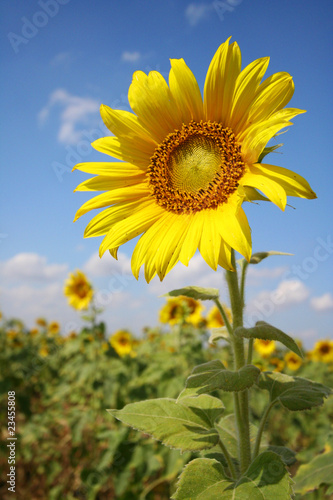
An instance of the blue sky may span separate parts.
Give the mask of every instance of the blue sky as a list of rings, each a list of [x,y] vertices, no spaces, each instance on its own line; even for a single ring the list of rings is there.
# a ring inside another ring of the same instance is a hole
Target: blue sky
[[[267,76],[278,71],[287,71],[293,76],[296,90],[290,106],[307,110],[282,137],[282,154],[271,155],[268,161],[296,171],[307,179],[318,196],[318,200],[289,199],[292,206],[283,213],[273,205],[246,205],[245,209],[252,229],[254,251],[277,250],[294,253],[293,257],[273,257],[250,270],[248,296],[248,322],[264,319],[301,338],[310,346],[316,338],[332,337],[333,292],[332,287],[333,236],[331,220],[332,204],[331,116],[332,112],[331,84],[332,80],[332,3],[328,0],[282,0],[278,2],[263,0],[230,0],[209,2],[171,1],[158,2],[151,0],[112,2],[77,0],[4,0],[1,4],[1,53],[4,79],[1,86],[2,124],[1,139],[0,308],[6,316],[19,316],[32,326],[35,317],[43,315],[61,322],[65,332],[80,323],[77,314],[69,309],[62,294],[63,282],[69,272],[77,268],[84,269],[98,291],[99,302],[105,306],[104,316],[110,333],[120,327],[129,327],[138,335],[143,325],[156,325],[158,308],[164,300],[157,297],[171,288],[183,285],[203,285],[220,287],[222,299],[226,296],[222,270],[214,273],[197,254],[188,268],[179,263],[161,285],[156,277],[148,286],[141,277],[138,283],[130,274],[130,258],[134,242],[122,247],[119,263],[106,254],[101,261],[97,255],[100,239],[83,239],[83,232],[92,215],[86,215],[73,225],[74,213],[91,195],[72,191],[87,175],[70,171],[77,162],[109,160],[91,148],[90,141],[108,134],[99,116],[99,104],[129,110],[127,93],[134,70],[159,71],[167,78],[170,58],[183,58],[195,74],[202,90],[208,65],[218,46],[230,36],[241,46],[243,66],[260,57],[271,56]],[[276,290],[283,298],[278,305],[274,299]]]

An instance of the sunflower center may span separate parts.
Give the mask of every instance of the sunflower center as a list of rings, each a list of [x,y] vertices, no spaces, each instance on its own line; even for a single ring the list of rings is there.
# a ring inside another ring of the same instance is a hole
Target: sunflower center
[[[163,142],[156,148],[147,171],[149,185],[157,203],[168,211],[176,213],[191,213],[207,209],[216,208],[220,205],[227,202],[230,195],[236,191],[240,178],[244,175],[245,165],[242,159],[240,148],[231,129],[222,127],[218,122],[196,122],[192,120],[188,125],[183,125],[181,129],[169,134]]]

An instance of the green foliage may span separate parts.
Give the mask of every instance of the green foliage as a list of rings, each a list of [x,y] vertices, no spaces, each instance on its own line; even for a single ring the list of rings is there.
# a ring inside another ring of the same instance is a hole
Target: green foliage
[[[171,291],[164,295],[165,296],[177,297],[178,296],[186,296],[192,298],[196,300],[214,300],[219,298],[219,290],[214,288],[207,288],[192,286],[182,288]]]
[[[332,393],[331,389],[321,384],[299,377],[292,377],[281,373],[267,372],[262,372],[258,382],[258,388],[268,390],[270,393],[270,399],[272,403],[279,402],[286,408],[292,411],[297,411],[310,409],[313,407],[322,405],[326,397]]]
[[[318,488],[323,484],[330,486],[328,493],[333,491],[333,451],[328,451],[317,456],[307,464],[304,464],[300,466],[294,479],[295,483],[294,489],[296,493],[306,494],[307,493]]]
[[[196,397],[186,397],[178,401],[166,398],[150,400],[130,404],[121,410],[108,410],[109,413],[118,419],[136,429],[150,435],[164,444],[172,448],[178,449],[182,451],[197,451],[210,448],[217,444],[219,438],[217,430],[214,427],[214,421],[224,412],[224,407],[220,400],[208,395],[201,395]]]
[[[263,453],[256,458],[245,473],[236,481],[232,481],[226,476],[222,466],[216,460],[204,458],[195,459],[187,465],[180,477],[177,490],[172,498],[175,500],[206,500],[225,499],[242,500],[247,499],[260,500],[273,498],[277,500],[285,500],[290,498],[292,493],[291,480],[285,465],[279,456],[272,452],[268,451]]]
[[[182,397],[194,394],[210,393],[218,389],[225,391],[242,391],[252,386],[257,379],[260,372],[259,368],[251,365],[244,366],[240,370],[236,371],[227,370],[219,360],[214,360],[196,367],[193,369],[192,373],[186,382],[186,389],[181,393],[180,397]]]
[[[238,327],[235,331],[235,335],[243,338],[252,339],[259,339],[279,341],[289,349],[299,356],[304,357],[296,342],[289,336],[280,330],[269,324],[263,321],[258,321],[254,327],[250,328]]]

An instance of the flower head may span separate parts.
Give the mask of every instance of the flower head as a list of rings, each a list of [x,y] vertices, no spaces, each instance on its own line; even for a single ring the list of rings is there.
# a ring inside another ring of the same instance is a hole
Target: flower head
[[[262,356],[264,357],[268,357],[274,352],[276,348],[276,344],[274,340],[255,339],[254,345],[254,349]]]
[[[132,340],[133,340],[131,335],[128,331],[124,330],[119,330],[113,335],[111,337],[109,341],[111,345],[117,353],[120,356],[124,356],[130,354],[132,350]]]
[[[295,371],[299,369],[302,364],[302,362],[301,358],[294,353],[293,352],[289,352],[285,354],[284,359],[287,367],[292,370]]]
[[[199,324],[203,319],[201,313],[204,309],[200,302],[192,298],[184,296],[180,296],[168,298],[166,304],[161,308],[159,318],[161,323],[168,323],[171,325],[186,323],[189,323],[195,326]]]
[[[65,281],[64,294],[67,296],[69,304],[74,308],[79,310],[83,310],[87,309],[93,297],[93,289],[91,285],[82,271],[78,270],[74,273],[70,273],[69,278]]]
[[[220,46],[209,65],[202,98],[197,81],[183,59],[172,59],[168,85],[160,73],[153,71],[147,75],[141,71],[135,72],[128,96],[133,113],[101,105],[101,114],[105,124],[114,135],[96,140],[93,144],[94,149],[123,161],[79,164],[74,168],[96,176],[83,182],[77,187],[78,191],[105,191],[84,204],[77,212],[75,220],[92,209],[105,208],[88,223],[84,237],[104,236],[100,249],[100,257],[107,249],[116,259],[119,246],[142,234],[135,248],[131,263],[134,276],[138,279],[140,267],[145,264],[145,277],[148,282],[157,274],[161,281],[179,260],[186,266],[198,249],[210,267],[216,270],[218,265],[231,270],[231,249],[235,249],[249,261],[252,249],[250,228],[242,206],[243,201],[269,200],[284,211],[288,196],[307,198],[316,197],[306,180],[297,174],[284,168],[262,162],[264,156],[277,147],[267,147],[268,142],[282,129],[291,125],[290,119],[305,111],[285,107],[293,95],[294,87],[292,78],[287,72],[276,73],[261,82],[270,60],[266,57],[254,61],[241,71],[241,53],[236,41],[229,46],[229,39]]]
[[[54,321],[53,321],[49,323],[48,328],[48,333],[51,335],[57,335],[60,331],[60,326],[58,322]]]
[[[323,340],[316,342],[316,343],[312,352],[311,353],[311,358],[315,360],[316,361],[320,361],[326,363],[332,363],[333,361],[333,341],[331,340]]]
[[[210,328],[219,328],[225,326],[225,324],[222,316],[217,306],[213,306],[210,310],[207,315],[207,327]],[[224,307],[229,320],[232,321],[232,319],[231,310],[225,306]]]

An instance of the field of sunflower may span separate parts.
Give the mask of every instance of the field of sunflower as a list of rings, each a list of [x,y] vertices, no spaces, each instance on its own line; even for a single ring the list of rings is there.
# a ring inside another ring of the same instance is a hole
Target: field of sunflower
[[[16,446],[17,498],[46,499],[139,499],[168,500],[174,492],[177,479],[185,464],[198,455],[192,452],[181,453],[162,445],[147,435],[128,428],[106,412],[106,408],[120,408],[130,403],[153,398],[177,398],[194,366],[214,360],[221,360],[227,368],[231,360],[231,349],[224,344],[210,343],[211,333],[224,331],[224,321],[215,305],[204,317],[202,303],[193,299],[181,296],[168,299],[160,312],[160,326],[146,329],[140,338],[134,338],[130,331],[121,330],[109,335],[103,323],[97,321],[97,312],[80,332],[73,332],[64,338],[57,322],[48,323],[42,318],[37,318],[35,328],[27,329],[19,320],[2,318],[0,329],[0,352],[1,359],[0,398],[2,421],[6,420],[7,393],[15,387],[16,397]],[[289,446],[287,461],[292,476],[316,455],[318,460],[332,453],[333,440],[330,436],[333,413],[332,399],[324,406],[305,412],[288,412],[279,405],[274,408],[263,436],[271,447]],[[277,342],[258,339],[254,344],[253,364],[261,369],[314,379],[331,386],[333,382],[333,342],[328,340],[317,342],[312,350],[308,351],[304,360],[282,349]],[[327,474],[309,484],[300,480],[297,498],[316,499],[331,497],[325,493],[333,482]],[[76,309],[80,309],[80,300],[92,295],[83,274],[70,277],[64,290],[73,303],[73,293],[77,295]],[[263,393],[253,392],[251,403],[251,414],[255,426],[266,403]],[[8,453],[6,445],[2,444],[0,462],[2,470],[6,470]],[[5,500],[13,498],[4,479],[0,486],[1,497]],[[227,419],[232,409],[232,398],[224,392],[223,397]],[[6,438],[6,429],[2,430],[2,438]],[[215,391],[213,395],[219,396],[221,391]],[[304,494],[313,488],[315,492]]]

